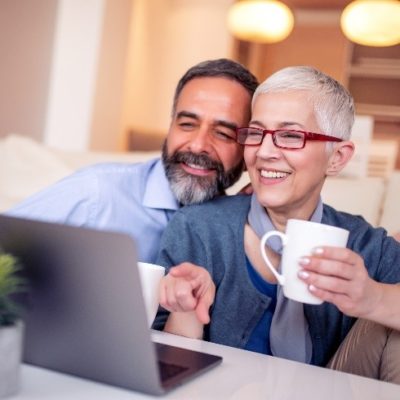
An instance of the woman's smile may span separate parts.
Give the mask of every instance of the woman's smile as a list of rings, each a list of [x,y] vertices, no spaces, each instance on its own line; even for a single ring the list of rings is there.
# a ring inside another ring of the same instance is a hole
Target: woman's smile
[[[276,184],[281,182],[285,180],[292,173],[288,172],[274,169],[261,169],[260,172],[260,179],[261,183],[269,185],[272,184]]]

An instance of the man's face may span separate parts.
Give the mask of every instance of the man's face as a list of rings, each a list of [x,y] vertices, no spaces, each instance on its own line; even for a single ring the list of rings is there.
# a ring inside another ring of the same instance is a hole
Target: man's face
[[[224,192],[224,190],[238,180],[243,170],[243,147],[235,142],[236,135],[235,128],[247,125],[250,115],[250,106],[251,98],[247,90],[238,83],[223,77],[204,77],[193,79],[186,84],[179,95],[166,142],[164,144],[162,156],[166,172],[172,191],[179,202],[184,205],[206,201]]]

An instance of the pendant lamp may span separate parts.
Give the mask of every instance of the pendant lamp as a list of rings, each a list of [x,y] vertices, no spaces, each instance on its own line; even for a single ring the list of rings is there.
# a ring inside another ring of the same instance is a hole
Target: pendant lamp
[[[343,11],[341,17],[341,27],[343,32],[348,39],[354,42],[362,45],[379,47],[396,45],[400,43],[400,1],[396,0],[357,0],[350,3]]]
[[[236,37],[242,40],[259,43],[272,43],[281,41],[287,37],[292,31],[294,24],[294,18],[290,8],[281,2],[276,0],[245,0],[236,2],[232,5],[228,13],[228,30]]]

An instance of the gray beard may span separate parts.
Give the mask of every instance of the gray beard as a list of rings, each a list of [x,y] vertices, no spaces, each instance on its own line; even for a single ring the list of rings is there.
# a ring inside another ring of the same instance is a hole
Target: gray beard
[[[180,204],[187,205],[205,202],[217,196],[225,193],[225,189],[234,184],[240,177],[244,168],[243,161],[229,171],[225,172],[222,163],[213,160],[208,156],[204,154],[197,154],[189,152],[175,152],[169,157],[167,153],[167,146],[165,141],[163,146],[162,157],[166,175],[173,193]],[[198,176],[192,175],[183,170],[180,164],[182,162],[202,166],[206,168],[215,170],[215,175],[211,176]]]

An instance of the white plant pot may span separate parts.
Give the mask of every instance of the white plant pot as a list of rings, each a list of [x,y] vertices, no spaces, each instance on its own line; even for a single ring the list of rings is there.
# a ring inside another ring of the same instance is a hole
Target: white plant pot
[[[23,340],[24,325],[22,321],[18,321],[15,325],[3,327],[0,327],[0,398],[15,394],[19,388],[19,374],[22,354]]]

